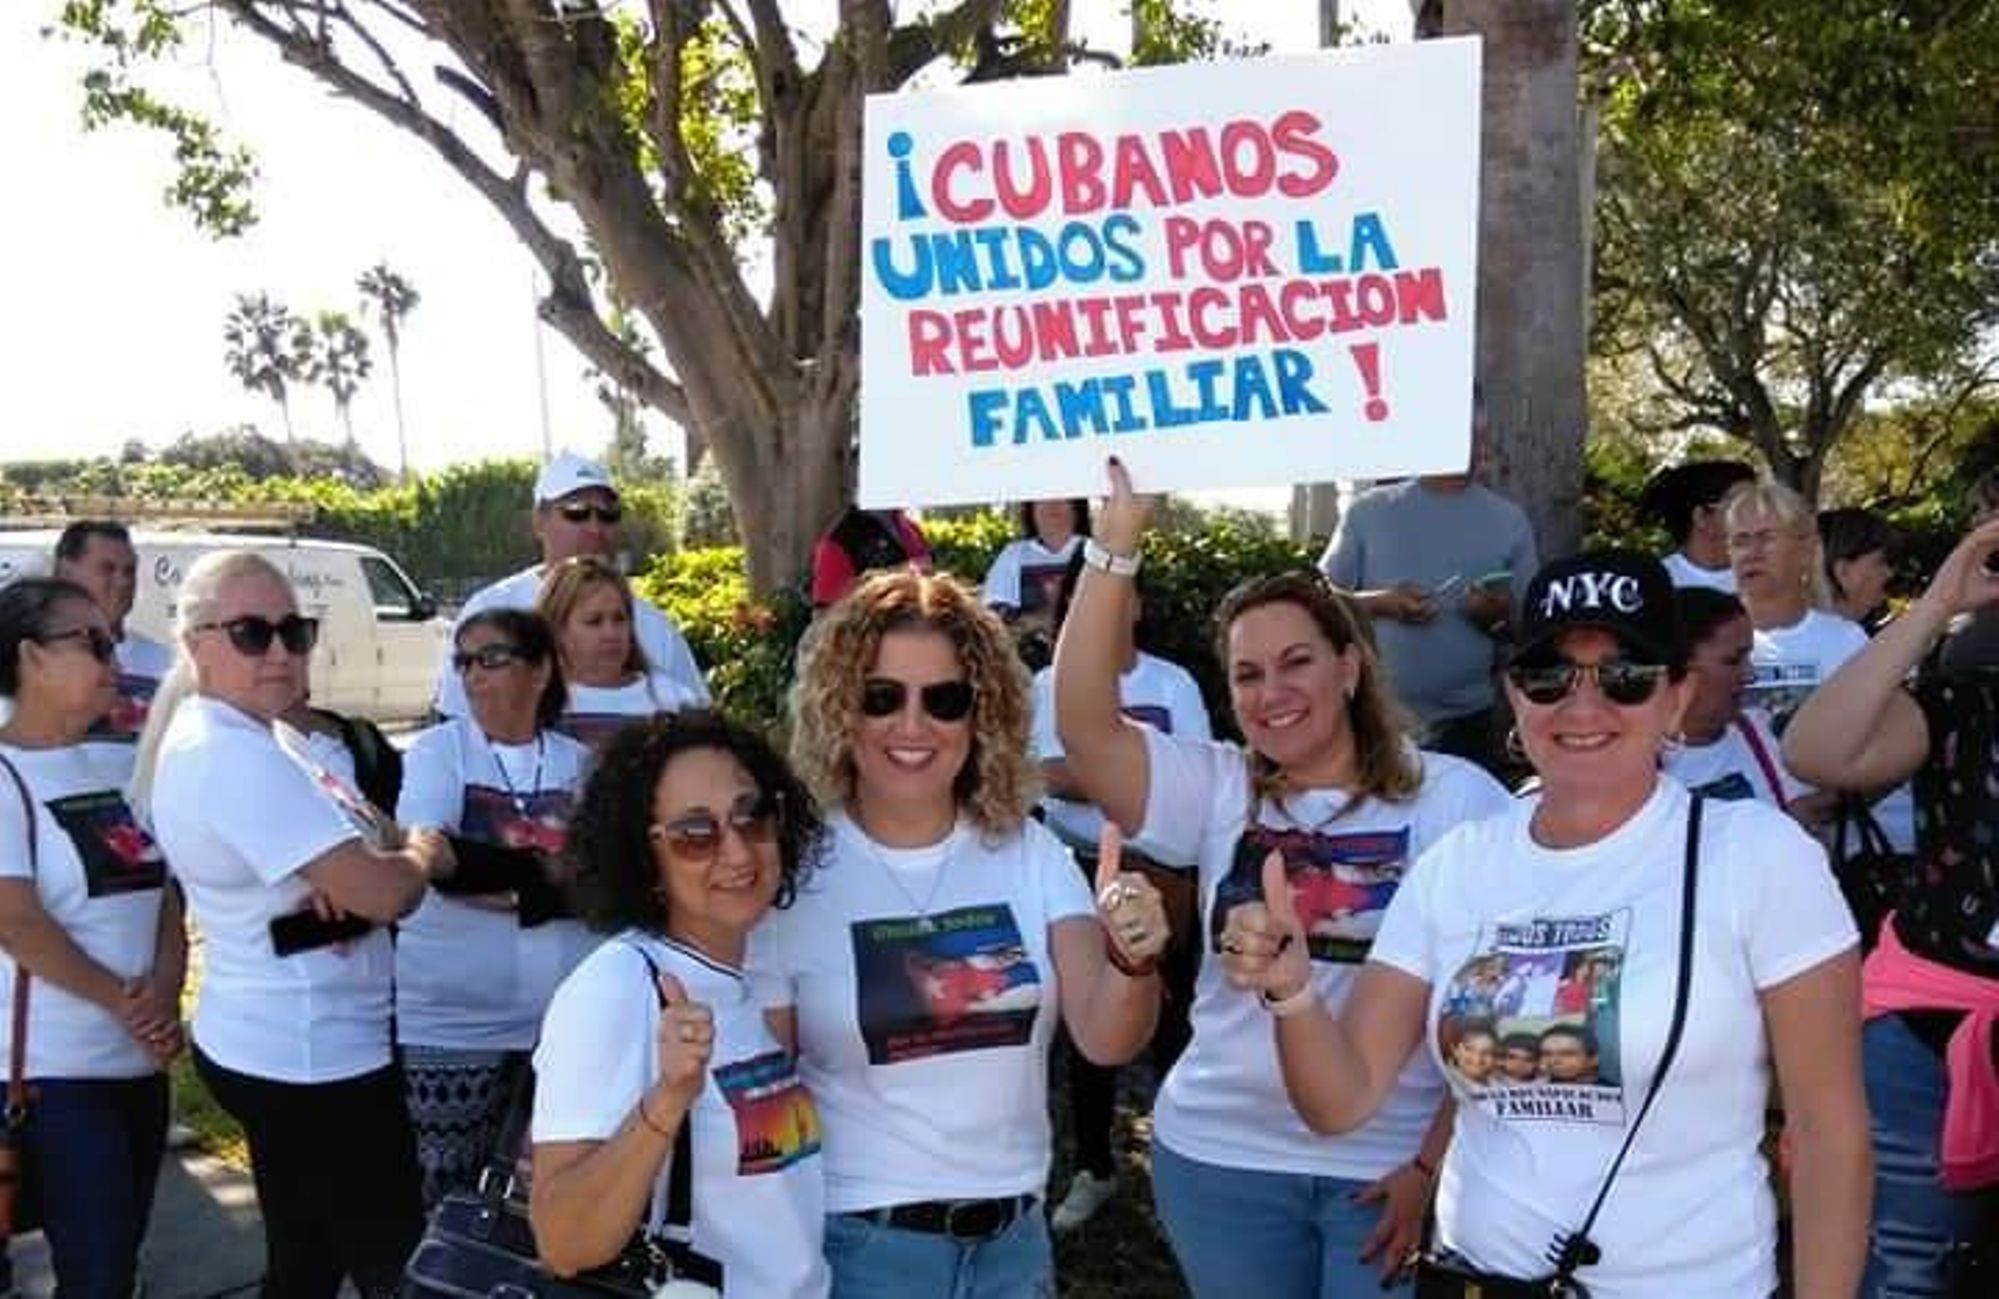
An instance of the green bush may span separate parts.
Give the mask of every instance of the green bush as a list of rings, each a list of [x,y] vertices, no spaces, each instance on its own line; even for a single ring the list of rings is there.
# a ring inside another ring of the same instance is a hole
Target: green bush
[[[798,643],[811,619],[803,593],[788,590],[769,600],[751,597],[739,547],[688,549],[662,557],[635,579],[635,590],[672,617],[707,670],[718,708],[775,732],[780,727]],[[1147,608],[1142,636],[1149,650],[1186,666],[1199,682],[1219,725],[1226,722],[1226,686],[1212,650],[1213,612],[1229,589],[1248,576],[1312,565],[1307,549],[1282,539],[1259,520],[1224,514],[1208,518],[1198,530],[1161,531],[1148,538],[1143,583]],[[923,523],[939,569],[977,581],[1013,533],[1010,521],[995,513]]]

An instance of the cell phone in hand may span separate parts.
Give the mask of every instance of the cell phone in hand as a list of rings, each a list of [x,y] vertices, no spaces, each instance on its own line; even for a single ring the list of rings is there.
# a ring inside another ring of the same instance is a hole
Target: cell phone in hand
[[[274,917],[268,924],[276,956],[284,957],[353,940],[365,935],[375,927],[373,922],[358,916],[344,915],[332,920],[323,919],[315,911],[303,910]]]

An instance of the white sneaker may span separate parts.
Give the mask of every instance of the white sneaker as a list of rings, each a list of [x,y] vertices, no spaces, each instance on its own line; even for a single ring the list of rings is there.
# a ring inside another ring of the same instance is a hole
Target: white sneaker
[[[1064,1197],[1052,1214],[1051,1227],[1058,1233],[1074,1230],[1089,1221],[1115,1195],[1117,1183],[1114,1176],[1098,1177],[1085,1170],[1075,1174]]]

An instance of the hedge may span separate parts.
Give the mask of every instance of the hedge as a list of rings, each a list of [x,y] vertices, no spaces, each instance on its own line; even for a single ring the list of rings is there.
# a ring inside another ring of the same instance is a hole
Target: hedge
[[[811,619],[803,591],[786,591],[767,601],[751,597],[739,547],[688,549],[662,557],[635,579],[636,590],[672,616],[705,667],[719,708],[774,732],[780,728],[797,645]],[[1140,637],[1150,651],[1184,665],[1196,677],[1219,724],[1228,716],[1226,686],[1212,646],[1212,614],[1229,588],[1247,576],[1311,565],[1313,554],[1240,515],[1207,518],[1200,528],[1157,532],[1148,538],[1142,580],[1147,610]],[[977,583],[1001,548],[1015,535],[1013,520],[994,511],[963,518],[926,520],[923,527],[939,569]]]

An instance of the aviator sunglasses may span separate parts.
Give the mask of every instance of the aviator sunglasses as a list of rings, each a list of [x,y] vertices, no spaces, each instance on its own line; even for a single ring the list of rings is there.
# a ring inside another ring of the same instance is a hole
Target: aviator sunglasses
[[[261,656],[267,653],[274,639],[281,642],[287,653],[298,657],[310,653],[317,641],[320,620],[293,613],[275,621],[259,615],[247,615],[223,621],[199,623],[194,626],[195,631],[222,630],[235,650],[247,656]]]
[[[966,718],[972,710],[974,699],[973,687],[965,680],[952,680],[923,685],[917,692],[924,712],[932,719],[941,722],[958,722]],[[903,711],[911,689],[906,682],[888,678],[870,678],[863,683],[860,705],[862,715],[879,720]]]
[[[107,632],[95,627],[84,626],[32,638],[38,643],[47,645],[70,640],[83,641],[88,653],[101,664],[111,663],[115,658],[117,643]]]
[[[1528,701],[1543,706],[1555,704],[1571,694],[1585,676],[1593,679],[1604,698],[1612,704],[1629,707],[1641,704],[1651,698],[1667,671],[1665,665],[1610,659],[1594,664],[1580,664],[1564,658],[1545,658],[1516,663],[1507,669],[1508,678]]]
[[[725,828],[731,829],[747,844],[760,846],[769,843],[775,836],[777,801],[765,795],[751,795],[739,800],[724,819],[707,810],[694,811],[667,822],[652,824],[648,830],[649,837],[663,844],[669,852],[684,860],[702,862],[711,861],[720,850]]]
[[[475,667],[490,671],[497,671],[518,663],[523,664],[530,662],[530,657],[521,647],[513,644],[496,642],[484,645],[475,650],[460,650],[453,653],[451,660],[454,670],[462,675]]]
[[[586,503],[572,503],[558,506],[557,511],[563,519],[572,524],[581,525],[593,519],[604,525],[617,525],[622,519],[622,509],[620,505],[593,505]]]

